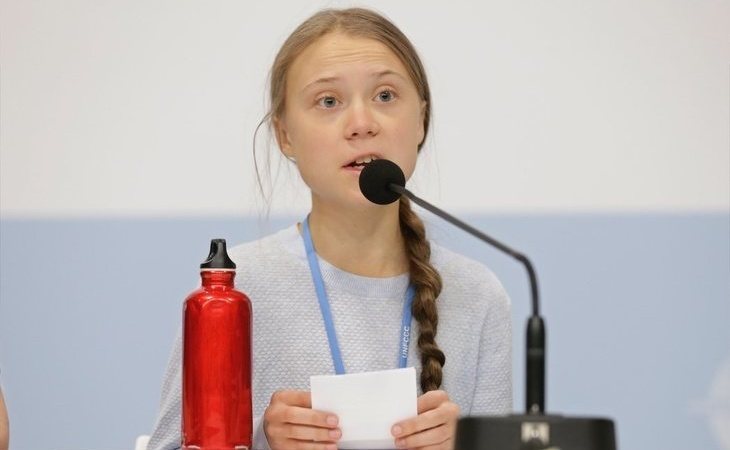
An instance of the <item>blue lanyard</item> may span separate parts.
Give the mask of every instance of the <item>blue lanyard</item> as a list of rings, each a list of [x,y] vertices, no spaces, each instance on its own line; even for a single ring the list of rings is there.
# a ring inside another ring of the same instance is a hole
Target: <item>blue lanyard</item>
[[[308,261],[325,326],[336,374],[344,374],[345,370],[335,330],[329,303],[316,253],[314,249],[307,217],[302,223],[303,238]],[[415,293],[413,286],[409,285],[404,303],[398,360],[400,368],[405,368],[407,363],[412,317],[411,307]]]

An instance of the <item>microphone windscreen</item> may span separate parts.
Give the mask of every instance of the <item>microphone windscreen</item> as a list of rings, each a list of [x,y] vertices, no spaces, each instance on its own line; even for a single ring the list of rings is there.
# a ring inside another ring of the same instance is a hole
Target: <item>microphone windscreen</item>
[[[394,202],[400,198],[400,194],[390,189],[389,185],[394,184],[405,187],[405,177],[403,172],[398,165],[391,161],[384,159],[377,159],[364,166],[360,174],[359,181],[360,190],[367,199],[374,203],[381,205],[386,205]]]

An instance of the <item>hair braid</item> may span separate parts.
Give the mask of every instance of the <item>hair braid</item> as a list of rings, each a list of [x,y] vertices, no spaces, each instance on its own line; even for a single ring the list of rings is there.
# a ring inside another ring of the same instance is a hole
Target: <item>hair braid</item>
[[[442,281],[440,275],[430,263],[430,245],[426,237],[424,224],[411,208],[410,201],[402,196],[399,207],[399,219],[409,261],[410,279],[415,289],[415,295],[412,307],[412,313],[419,326],[419,333],[417,341],[418,349],[421,357],[422,369],[420,379],[421,388],[423,393],[440,388],[442,380],[442,369],[445,362],[445,356],[435,341],[438,324],[438,314],[436,306],[436,301],[442,289]]]

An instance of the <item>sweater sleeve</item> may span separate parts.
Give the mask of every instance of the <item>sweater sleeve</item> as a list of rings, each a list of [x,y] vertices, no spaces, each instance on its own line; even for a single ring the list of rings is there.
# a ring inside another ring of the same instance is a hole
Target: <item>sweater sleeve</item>
[[[253,450],[271,450],[263,429],[263,416],[253,418]]]
[[[181,444],[181,356],[182,349],[181,331],[179,331],[172,350],[163,382],[159,412],[146,450],[172,450],[180,448]]]
[[[477,382],[475,387],[473,403],[468,415],[505,414],[512,412],[512,344],[511,317],[511,307],[509,298],[498,280],[492,276],[493,287],[487,290],[488,304],[487,313],[482,325],[479,358],[477,366]]]

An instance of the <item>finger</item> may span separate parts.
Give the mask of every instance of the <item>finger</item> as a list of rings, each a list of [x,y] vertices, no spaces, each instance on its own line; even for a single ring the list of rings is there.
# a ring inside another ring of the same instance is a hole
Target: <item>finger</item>
[[[331,429],[336,427],[338,424],[338,419],[336,415],[321,411],[298,407],[287,407],[283,414],[282,422],[293,424],[306,425]]]
[[[283,403],[289,405],[307,408],[311,408],[311,393],[307,391],[283,390],[273,392],[270,403]]]
[[[337,427],[338,419],[335,415],[324,412],[311,409],[311,393],[307,391],[283,390],[272,393],[271,402],[270,402],[274,410],[269,416],[278,416],[280,422],[285,422],[331,428]],[[279,415],[283,413],[283,417]]]
[[[419,414],[426,411],[434,409],[444,402],[449,401],[448,395],[445,391],[441,390],[433,390],[435,391],[430,391],[420,396],[417,400],[417,409]]]
[[[432,409],[418,415],[418,416],[396,424],[392,428],[391,432],[396,437],[401,437],[406,436],[445,424],[453,425],[458,418],[459,414],[459,406],[452,402],[448,401],[435,409]]]
[[[397,448],[407,448],[412,449],[424,447],[435,446],[437,448],[453,437],[449,427],[442,425],[418,433],[396,439],[395,444]]]
[[[334,443],[341,438],[341,430],[337,429],[322,428],[309,426],[289,424],[285,426],[285,435],[289,438],[299,440],[321,442],[330,442]]]

